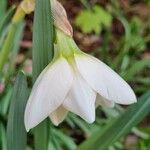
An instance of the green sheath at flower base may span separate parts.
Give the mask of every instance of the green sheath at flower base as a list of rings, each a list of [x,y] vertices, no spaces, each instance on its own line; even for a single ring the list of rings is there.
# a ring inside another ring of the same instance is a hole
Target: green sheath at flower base
[[[34,85],[26,107],[25,114],[25,126],[27,131],[34,127],[44,120],[48,116],[55,125],[59,125],[65,118],[69,111],[73,112],[82,118],[89,123],[95,122],[95,108],[100,105],[107,107],[113,107],[115,103],[122,104],[126,105],[131,104],[136,102],[136,96],[131,88],[121,77],[105,64],[99,60],[95,58],[80,51],[72,38],[61,31],[62,30],[57,29],[56,30],[55,56],[53,60],[42,72],[38,78]]]
[[[56,45],[58,50],[56,51],[61,55],[67,59],[70,58],[74,57],[74,54],[77,53],[81,53],[80,49],[78,48],[76,44],[72,38],[61,31],[62,30],[56,29]]]

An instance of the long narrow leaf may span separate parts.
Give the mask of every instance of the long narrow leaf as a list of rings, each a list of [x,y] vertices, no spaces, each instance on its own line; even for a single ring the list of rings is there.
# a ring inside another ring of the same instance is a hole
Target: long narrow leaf
[[[16,57],[18,53],[20,45],[20,42],[22,38],[23,34],[24,27],[25,25],[24,21],[22,21],[18,24],[17,29],[15,35],[13,41],[14,39],[14,43],[12,48],[11,55],[10,54],[11,59],[9,61],[9,69],[6,74],[5,77],[6,82],[8,78],[9,80],[9,78],[13,73],[15,67],[15,63]]]
[[[47,150],[48,142],[49,133],[48,135],[49,130],[48,127],[48,123],[46,119],[45,121],[44,121],[37,126],[34,130],[34,140],[35,144],[34,142],[35,148],[35,150]]]
[[[127,80],[128,80],[128,81],[133,79],[135,75],[143,70],[144,68],[149,67],[150,69],[150,59],[148,58],[146,59],[142,59],[144,60],[134,62],[134,63],[125,73],[123,77]]]
[[[4,33],[5,28],[8,26],[15,11],[15,6],[12,6],[3,17],[2,21],[1,19],[0,22],[0,37],[3,31]]]
[[[33,83],[44,68],[51,60],[53,56],[53,26],[51,13],[50,0],[36,0],[35,13],[34,17],[33,34]],[[47,149],[48,141],[48,130],[47,121],[45,121],[35,128],[34,137],[35,135],[35,149],[38,150],[45,150]]]
[[[5,40],[1,51],[0,52],[0,74],[2,70],[4,65],[8,58],[9,54],[10,51],[13,46],[13,42],[12,42],[14,38],[14,36],[16,32],[17,28],[17,26],[13,24],[11,24],[10,27],[9,32]]]
[[[7,4],[7,0],[0,0],[0,21],[2,19],[6,11]]]
[[[99,150],[105,150],[110,146],[116,142],[120,137],[126,134],[131,131],[131,129],[139,123],[150,111],[150,92],[140,98],[136,104],[132,105],[121,115],[111,124],[107,126],[105,130],[104,130],[100,135],[98,131],[94,134],[86,141],[82,144],[81,144],[77,150],[92,150],[90,149]]]
[[[7,112],[8,112],[9,104],[11,99],[12,91],[12,87],[10,86],[8,86],[6,90],[6,94],[1,98],[0,103],[0,114],[4,116],[6,116]]]
[[[29,92],[27,86],[27,84],[25,76],[23,73],[19,73],[19,74],[17,77],[13,92],[12,98],[11,101],[9,114],[8,118],[7,131],[7,138],[8,150],[26,150],[26,133],[24,125],[24,113],[25,107]]]
[[[1,122],[0,123],[0,148],[3,150],[7,150],[7,146],[6,137],[6,133],[5,128]]]
[[[50,1],[48,0],[36,0],[35,12],[33,30],[33,81],[35,81],[38,76],[45,67],[51,60],[53,56],[53,25],[51,17]]]

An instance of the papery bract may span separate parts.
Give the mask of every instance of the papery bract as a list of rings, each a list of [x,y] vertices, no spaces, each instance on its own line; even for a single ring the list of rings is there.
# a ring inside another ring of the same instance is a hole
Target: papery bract
[[[73,35],[73,30],[71,25],[69,21],[65,10],[61,3],[60,3],[56,0],[51,0],[52,10],[53,17],[54,23],[54,25],[61,30],[66,34],[70,36],[71,38]]]

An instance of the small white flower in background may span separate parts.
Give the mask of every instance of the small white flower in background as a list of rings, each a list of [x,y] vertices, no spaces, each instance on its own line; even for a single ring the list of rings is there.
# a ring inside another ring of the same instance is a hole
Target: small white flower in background
[[[37,125],[47,117],[49,116],[52,122],[57,125],[63,121],[69,111],[73,112],[85,120],[89,123],[94,122],[95,118],[95,108],[98,105],[104,106],[113,107],[115,103],[122,104],[131,104],[136,102],[136,97],[133,91],[129,85],[116,73],[110,68],[102,62],[95,58],[80,51],[76,45],[73,39],[65,34],[59,30],[56,30],[57,34],[57,47],[55,50],[55,56],[53,60],[43,71],[40,75],[35,83],[28,101],[25,112],[25,126],[27,131]]]

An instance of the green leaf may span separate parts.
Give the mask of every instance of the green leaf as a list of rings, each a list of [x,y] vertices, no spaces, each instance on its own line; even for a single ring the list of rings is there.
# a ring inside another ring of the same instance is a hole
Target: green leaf
[[[74,142],[71,137],[66,136],[65,134],[60,131],[55,129],[51,129],[51,133],[52,131],[55,136],[56,137],[61,141],[66,148],[64,149],[73,150],[76,148],[76,144]]]
[[[0,21],[2,19],[6,11],[7,4],[7,0],[0,0]]]
[[[11,51],[11,50],[15,44],[14,43],[16,42],[16,38],[15,38],[17,35],[17,33],[20,28],[21,21],[16,24],[11,23],[9,29],[8,34],[3,44],[3,46],[0,52],[0,73],[1,73],[5,64],[8,59],[9,55]]]
[[[93,6],[92,10],[89,10],[91,9],[81,11],[77,18],[75,22],[76,26],[80,27],[83,32],[86,33],[91,33],[93,31],[96,33],[100,33],[102,29],[103,25],[105,27],[109,27],[111,24],[112,18],[111,14],[110,14],[105,10],[101,7],[97,5]]]
[[[3,150],[7,150],[7,146],[6,133],[5,128],[1,122],[0,123],[0,148]]]
[[[9,86],[8,87],[5,91],[6,93],[2,98],[0,102],[0,114],[5,116],[7,114],[9,105],[10,103],[10,101],[12,93],[12,88],[13,87]]]
[[[50,1],[48,0],[36,0],[35,12],[34,16],[33,35],[33,82],[34,82],[41,72],[47,65],[52,59],[53,55],[53,25],[51,13]],[[35,128],[34,132],[35,140],[35,149],[38,150],[47,150],[48,140],[48,135],[49,137],[48,130],[48,124],[46,120],[43,122]]]
[[[3,36],[1,34],[3,33],[5,29],[8,25],[10,22],[13,15],[15,11],[15,7],[13,5],[7,12],[4,16],[2,20],[0,19],[1,20],[0,23],[0,36]]]
[[[29,93],[29,91],[27,87],[27,84],[25,75],[21,72],[20,72],[17,77],[14,87],[11,101],[9,113],[8,119],[7,130],[7,138],[8,150],[26,150],[26,131],[24,125],[24,112],[25,108]]]
[[[69,116],[74,123],[75,124],[80,128],[88,135],[91,133],[90,129],[90,125],[89,127],[88,124],[83,120],[79,118],[77,118],[79,117],[73,114],[69,114]]]
[[[19,23],[17,28],[13,41],[14,39],[14,42],[11,53],[10,54],[9,63],[7,64],[9,64],[8,68],[9,68],[5,74],[5,80],[8,80],[11,75],[13,74],[15,67],[16,56],[17,56],[19,49],[20,45],[20,41],[22,40],[23,33],[25,24],[23,20],[22,22]]]
[[[77,148],[77,150],[92,150],[90,149],[99,150],[105,150],[110,146],[116,142],[120,137],[130,132],[132,128],[138,124],[139,122],[143,120],[145,116],[149,114],[150,110],[150,92],[148,92],[140,98],[136,104],[129,106],[125,112],[121,114],[121,115],[105,128],[103,132],[100,134],[99,135],[100,131],[93,134],[93,135]]]
[[[46,120],[41,123],[36,127],[35,126],[34,133],[34,140],[35,150],[47,150],[48,142],[49,138],[48,140],[49,134],[48,135],[49,130],[48,126],[49,128],[48,124],[49,126],[48,121],[48,120]]]
[[[1,51],[0,52],[0,74],[2,70],[4,65],[8,58],[9,54],[10,51],[13,45],[13,42],[12,42],[14,38],[15,32],[16,34],[17,26],[12,24],[11,23],[9,30],[9,32],[5,40]]]
[[[33,81],[35,81],[38,76],[41,72],[47,65],[52,59],[53,55],[53,25],[51,13],[50,4],[49,0],[36,0],[35,13],[34,17],[33,34]]]
[[[148,58],[146,59],[142,59],[144,60],[134,62],[134,64],[124,73],[123,77],[127,80],[128,80],[128,81],[133,79],[135,75],[143,70],[144,68],[149,67],[150,67],[150,59]]]

